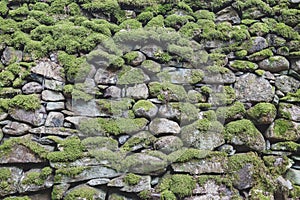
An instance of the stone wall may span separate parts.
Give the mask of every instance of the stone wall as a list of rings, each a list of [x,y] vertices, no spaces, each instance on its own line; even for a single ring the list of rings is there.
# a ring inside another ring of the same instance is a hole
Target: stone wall
[[[79,199],[128,200],[132,199],[191,200],[224,199],[300,199],[300,193],[300,34],[300,0],[247,0],[179,1],[139,0],[134,2],[125,0],[81,1],[56,0],[39,2],[34,0],[25,1],[0,1],[0,141],[0,198],[6,200]]]

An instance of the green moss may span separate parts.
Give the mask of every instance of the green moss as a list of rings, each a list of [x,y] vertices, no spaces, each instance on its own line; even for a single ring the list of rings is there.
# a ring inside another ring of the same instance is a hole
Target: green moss
[[[300,102],[300,89],[298,89],[295,93],[289,92],[288,92],[286,96],[281,98],[281,100],[289,102]]]
[[[240,50],[236,52],[235,51],[235,55],[240,58],[245,58],[243,57],[247,56],[248,52],[245,50]]]
[[[61,168],[56,170],[55,173],[54,181],[56,182],[60,182],[63,176],[65,176],[73,178],[80,174],[85,170],[87,169],[87,167],[77,166],[79,167],[75,167]]]
[[[83,157],[83,152],[84,148],[79,138],[75,136],[69,137],[63,140],[60,139],[56,137],[52,137],[50,136],[48,137],[56,141],[63,149],[62,151],[57,151],[51,152],[47,155],[47,159],[53,162],[63,162],[74,161],[82,157]]]
[[[9,168],[0,168],[0,189],[3,191],[9,191],[10,189],[10,183],[8,182],[10,177],[11,177],[11,172]]]
[[[138,195],[141,199],[146,200],[150,200],[151,198],[151,191],[147,190],[142,190],[144,191],[141,191]]]
[[[171,160],[173,162],[178,162],[183,163],[189,161],[193,159],[202,159],[207,157],[210,153],[210,151],[206,150],[194,149],[190,148],[188,149],[182,149],[174,152],[168,155],[170,161]]]
[[[269,33],[270,30],[268,25],[265,23],[259,22],[255,22],[257,23],[252,24],[249,29],[250,33],[253,35],[262,36],[268,33]]]
[[[14,74],[11,72],[6,70],[1,72],[0,73],[0,86],[11,86],[12,84],[12,82],[15,78]]]
[[[300,36],[298,32],[297,32],[291,27],[283,23],[277,23],[274,29],[275,32],[283,37],[288,39],[292,39],[299,40]]]
[[[274,137],[275,135],[276,139],[289,140],[297,140],[298,134],[297,135],[297,130],[294,126],[294,124],[290,121],[283,119],[278,119],[274,121]]]
[[[97,194],[97,189],[87,186],[83,186],[74,189],[67,194],[64,199],[67,200],[72,200],[76,199],[81,198],[88,200],[93,200],[95,195]]]
[[[267,124],[271,123],[270,119],[275,119],[277,112],[276,108],[273,104],[269,103],[258,103],[253,107],[249,109],[247,113],[250,118],[257,123],[261,123],[263,124],[267,123]]]
[[[237,70],[244,71],[253,71],[257,69],[258,67],[258,65],[254,63],[247,61],[240,60],[236,60],[229,66]]]
[[[164,27],[164,17],[161,15],[157,15],[159,16],[154,17],[149,21],[145,27]]]
[[[225,107],[219,107],[216,112],[216,113],[218,120],[223,121],[225,121],[233,119],[236,117],[243,117],[245,115],[246,111],[243,103],[242,103],[238,101],[233,104],[233,105]]]
[[[108,137],[89,137],[82,140],[82,145],[87,149],[94,149],[103,148],[111,150],[117,150],[118,148],[118,142],[112,138]]]
[[[145,24],[151,20],[153,18],[154,18],[153,12],[149,11],[145,11],[141,13],[137,16],[137,17],[136,19],[141,22],[141,23],[145,25]]]
[[[291,104],[281,103],[279,105],[278,111],[279,117],[284,118],[290,120],[292,119],[291,113],[287,110],[293,106]]]
[[[119,28],[120,27],[121,29],[125,29],[128,30],[142,28],[142,23],[138,21],[135,19],[128,19],[124,21],[120,24]]]
[[[264,70],[258,69],[259,70],[255,70],[255,73],[259,76],[263,76],[265,72]]]
[[[196,186],[196,182],[193,178],[193,177],[189,175],[177,174],[176,174],[169,177],[164,178],[160,184],[159,185],[159,190],[163,192],[168,190],[179,196],[180,198],[191,195],[193,190]]]
[[[132,51],[127,53],[124,55],[124,58],[127,64],[131,64],[133,60],[134,61],[138,56],[138,52],[136,51]]]
[[[7,8],[8,2],[9,1],[1,1],[0,4],[0,16],[2,16],[6,15],[9,10],[8,6]]]
[[[27,196],[17,197],[13,196],[15,197],[7,197],[3,199],[6,200],[30,200],[32,199]]]
[[[27,110],[35,110],[41,107],[40,106],[40,101],[39,97],[35,94],[30,94],[32,95],[18,95],[12,98],[9,102],[9,107],[15,107]]]
[[[179,32],[184,36],[190,38],[192,38],[200,34],[201,32],[201,26],[194,22],[188,22],[180,28]]]
[[[138,175],[131,173],[127,174],[123,177],[123,180],[126,184],[131,186],[136,185],[139,183],[142,177]]]
[[[209,73],[216,74],[220,73],[223,74],[227,73],[227,72],[230,70],[226,68],[221,66],[215,65],[213,66],[209,66],[205,68]]]
[[[176,200],[177,199],[173,192],[172,192],[168,190],[165,190],[161,192],[160,200]]]
[[[276,175],[274,176],[284,175],[287,170],[290,163],[289,158],[285,156],[281,157],[271,156],[264,156],[263,159],[264,162],[266,167],[267,167],[271,174]],[[278,161],[279,160],[282,162],[278,163]]]
[[[121,150],[125,152],[128,151],[132,151],[136,150],[133,148],[137,146],[142,146],[144,148],[149,148],[156,140],[156,138],[154,136],[147,132],[142,132],[135,134],[135,135],[128,139],[124,145],[122,145]]]
[[[289,197],[294,198],[298,198],[300,195],[300,186],[294,185],[293,186],[293,190],[289,193]]]
[[[147,100],[139,100],[135,105],[134,103],[133,109],[134,111],[140,109],[142,109],[146,111],[147,112],[156,107],[155,106],[152,102],[151,102]]]
[[[49,175],[53,174],[52,173],[52,169],[50,167],[46,167],[42,169],[41,172],[28,172],[25,177],[22,181],[22,184],[28,185],[32,185],[31,184],[40,186],[44,184]]]
[[[287,142],[279,142],[272,145],[272,149],[275,150],[280,150],[293,152],[297,152],[298,150],[299,148],[300,150],[300,145],[295,142],[289,141]]]
[[[152,96],[156,96],[159,100],[164,100],[171,101],[169,100],[179,101],[183,101],[187,98],[187,94],[183,86],[179,85],[172,84],[167,82],[167,83],[152,82],[148,84],[150,93]]]
[[[142,69],[129,67],[130,66],[124,66],[122,70],[119,74],[118,77],[118,84],[122,84],[121,85],[125,84],[129,84],[144,83],[145,79],[145,74],[144,74]]]

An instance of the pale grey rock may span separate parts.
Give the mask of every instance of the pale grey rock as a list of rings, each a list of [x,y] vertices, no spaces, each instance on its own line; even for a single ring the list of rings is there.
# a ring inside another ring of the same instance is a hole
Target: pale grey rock
[[[300,59],[298,60],[293,60],[291,63],[291,69],[292,69],[298,73],[300,73]]]
[[[2,121],[6,119],[8,115],[8,113],[2,113],[1,111],[0,116],[0,121]]]
[[[225,144],[221,146],[218,148],[219,151],[224,152],[231,156],[232,155],[233,155],[236,151],[233,146],[228,144]]]
[[[61,101],[65,100],[65,99],[62,93],[49,90],[44,90],[42,93],[42,99],[46,101]]]
[[[297,185],[300,185],[300,170],[295,169],[291,168],[289,169],[288,170],[286,175],[286,179],[290,180],[291,182]]]
[[[254,184],[254,179],[253,175],[254,167],[252,164],[248,163],[247,163],[239,170],[234,174],[236,174],[236,178],[233,181],[234,186],[238,189],[241,190],[248,189],[246,188],[251,188]]]
[[[273,56],[266,59],[265,59],[258,63],[260,69],[266,70],[274,73],[277,72],[282,72],[280,71],[288,70],[290,65],[289,61],[284,57],[282,56]]]
[[[139,182],[135,185],[129,185],[123,180],[126,175],[124,176],[118,177],[114,179],[113,179],[109,182],[107,186],[111,187],[115,187],[120,188],[120,191],[128,192],[132,192],[136,193],[140,192],[144,190],[149,190],[151,189],[150,180],[151,182],[151,177],[149,176],[141,176],[141,178]]]
[[[143,69],[148,72],[151,73],[156,73],[160,72],[161,68],[161,65],[158,63],[154,61],[151,60],[147,60],[141,64],[142,69]]]
[[[142,101],[138,101],[133,107],[133,110],[134,114],[138,117],[144,117],[148,119],[151,119],[155,117],[158,112],[158,109],[156,105],[151,102],[147,100],[140,100]],[[144,106],[141,106],[141,104],[144,104]]]
[[[31,180],[29,179],[33,177],[29,176],[34,173],[42,174],[42,169],[31,169],[23,173],[23,174],[21,178],[19,183],[20,183],[18,187],[18,191],[21,193],[35,191],[37,191],[52,187],[53,185],[53,175],[51,174],[46,177],[43,177],[44,180],[42,184],[35,184],[29,181],[28,183],[25,181]],[[32,180],[30,181],[35,181],[33,180]]]
[[[170,82],[176,84],[194,84],[199,82],[202,80],[202,76],[204,76],[204,72],[202,70],[198,69],[183,69],[179,68],[179,69],[174,68],[170,68],[168,69],[164,68],[164,71],[161,72],[156,75],[159,77],[160,82]]]
[[[87,182],[88,185],[93,187],[94,186],[105,185],[110,182],[110,179],[106,178],[100,178],[96,179],[92,179]]]
[[[1,59],[1,60],[4,65],[8,65],[13,63],[14,62],[20,62],[22,59],[22,51],[16,50],[12,47],[6,47],[2,54]]]
[[[224,22],[226,21],[234,24],[238,24],[242,21],[241,20],[238,14],[235,10],[235,9],[230,6],[216,13],[217,17],[216,15],[216,22]]]
[[[126,90],[126,97],[130,97],[136,100],[141,99],[147,99],[149,95],[149,93],[147,85],[143,83],[144,84],[138,84],[132,87],[128,87]]]
[[[63,91],[63,88],[65,84],[64,82],[55,80],[45,79],[44,82],[44,86],[47,90],[48,89],[56,91]]]
[[[207,159],[202,159],[200,160],[195,160],[187,161],[183,163],[175,163],[171,164],[172,168],[175,172],[180,172],[189,173],[193,175],[206,174],[214,173],[215,174],[221,174],[225,172],[226,170],[226,168],[227,160],[223,159],[211,159],[213,160]]]
[[[106,198],[106,192],[100,189],[88,186],[89,185],[82,184],[84,185],[79,185],[73,188],[72,188],[66,192],[65,197],[67,198],[73,197],[72,193],[78,193],[78,192],[87,190],[88,191],[92,191],[93,193],[92,199],[95,200],[105,200]],[[70,197],[69,196],[70,194]]]
[[[283,38],[275,34],[268,34],[266,37],[267,41],[270,46],[279,47],[286,45],[286,40]]]
[[[104,97],[119,98],[121,97],[121,89],[119,87],[113,86],[108,87],[105,91],[104,96]]]
[[[53,191],[56,190],[54,191],[59,191],[56,196],[57,199],[62,199],[67,190],[69,189],[71,185],[66,183],[61,183],[63,184],[57,184],[53,185]],[[37,200],[39,200],[38,198]]]
[[[289,0],[289,2],[297,4],[298,3],[300,3],[300,0]]]
[[[76,126],[74,127],[78,127],[78,125],[79,125],[81,121],[88,119],[87,117],[81,116],[68,116],[70,117],[66,117],[65,120],[66,121],[72,123],[74,125]]]
[[[72,135],[77,132],[77,130],[66,128],[57,127],[53,127],[39,126],[41,127],[34,128],[29,130],[29,132],[36,135],[40,135],[44,134],[49,135],[66,136],[68,136]]]
[[[236,83],[234,88],[235,88],[237,99],[243,102],[262,102],[260,101],[268,102],[272,101],[274,97],[275,93],[275,92],[272,87],[272,86],[266,79],[262,78],[250,73],[245,74],[240,77],[239,77]]]
[[[46,105],[46,109],[47,111],[62,110],[65,108],[65,103],[63,102],[48,102]]]
[[[152,58],[157,58],[156,53],[160,51],[162,51],[161,47],[158,46],[153,44],[154,45],[149,45],[142,47],[140,51],[146,55],[147,57]]]
[[[176,135],[180,133],[180,126],[175,122],[167,119],[161,118],[156,118],[150,123],[149,128],[150,132],[151,131],[153,135],[168,134],[172,134]]]
[[[300,81],[299,81],[294,78],[290,76],[284,75],[280,75],[282,76],[276,77],[275,85],[278,89],[279,90],[284,93],[293,92],[293,93],[297,91],[298,88],[300,88]]]
[[[107,114],[100,112],[99,107],[96,101],[97,100],[92,99],[92,100],[85,102],[87,101],[79,100],[74,100],[72,101],[68,100],[69,102],[69,106],[71,103],[71,106],[67,109],[69,109],[74,112],[75,115],[79,115],[89,117],[104,116],[108,116]]]
[[[252,53],[260,51],[268,47],[268,44],[266,39],[262,37],[258,36],[259,37],[253,37],[248,40],[244,42],[245,47],[249,54],[253,54]]]
[[[50,61],[51,60],[46,60],[48,61],[41,61],[35,66],[31,68],[31,71],[32,73],[40,75],[46,78],[53,79],[55,80],[64,82],[65,81],[63,71],[63,67],[62,67],[55,63]]]
[[[179,137],[173,136],[162,136],[164,137],[160,137],[154,144],[155,149],[156,149],[166,154],[168,154],[178,150],[183,147],[183,143]]]
[[[279,117],[280,117],[293,120],[293,121],[300,122],[300,106],[298,106],[294,104],[284,103],[280,103],[279,106]]]
[[[2,128],[3,132],[4,133],[9,135],[18,136],[23,135],[27,133],[31,127],[28,125],[24,123],[14,122],[16,121],[12,121],[6,125]]]
[[[11,109],[9,111],[9,115],[14,119],[19,121],[28,123],[34,126],[40,126],[44,124],[47,116],[45,108],[42,106],[41,105],[40,109],[33,111],[27,111],[23,109],[17,109],[19,108]]]
[[[7,195],[13,194],[17,192],[18,184],[22,175],[23,171],[22,169],[15,167],[0,167],[1,172],[5,171],[9,171],[11,174],[9,178],[7,179],[1,179],[1,182],[7,182],[8,186],[9,187],[0,187],[0,197],[3,197]]]
[[[210,72],[206,70],[203,78],[203,82],[207,84],[230,84],[235,82],[236,80],[235,74],[230,70],[228,69],[223,73],[219,72],[219,73]]]
[[[114,73],[108,70],[103,68],[99,68],[96,73],[94,79],[97,85],[98,84],[116,84],[117,82],[117,75]]]
[[[138,56],[133,60],[130,62],[130,65],[134,66],[138,66],[139,65],[145,60],[146,60],[146,56],[142,53],[138,51],[137,52]]]
[[[119,73],[118,80],[117,79],[117,84],[121,85],[134,84],[140,84],[145,83],[149,81],[150,81],[150,77],[146,74],[144,72],[141,68],[136,68],[127,66],[127,68],[125,71],[123,68],[123,72],[125,73]]]
[[[163,118],[174,119],[174,118],[178,119],[180,118],[180,114],[181,114],[180,110],[176,108],[173,106],[164,104],[160,106],[158,114]]]
[[[36,82],[28,82],[30,83],[26,83],[22,88],[22,92],[25,94],[40,93],[43,89],[42,85]]]
[[[64,119],[64,115],[62,113],[58,112],[49,112],[49,113],[46,120],[45,125],[47,127],[59,127],[63,126]]]

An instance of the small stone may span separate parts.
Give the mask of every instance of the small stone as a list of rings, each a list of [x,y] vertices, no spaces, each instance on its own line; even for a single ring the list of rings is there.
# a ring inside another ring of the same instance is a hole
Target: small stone
[[[291,92],[295,93],[300,86],[300,81],[299,81],[294,78],[290,76],[284,75],[280,75],[282,76],[276,77],[275,86],[282,92],[286,94],[286,93]]]
[[[42,99],[46,101],[61,101],[65,100],[65,99],[62,93],[49,90],[44,90],[42,93]]]
[[[216,22],[222,22],[226,21],[230,22],[234,24],[238,24],[242,21],[241,20],[237,12],[230,6],[231,7],[228,7],[218,12],[217,13]]]
[[[68,116],[70,117],[66,117],[65,120],[66,121],[71,123],[77,127],[79,126],[80,122],[85,120],[89,118],[82,116]]]
[[[219,151],[224,152],[231,156],[234,155],[234,154],[236,151],[232,145],[225,144],[221,146],[218,148]]]
[[[284,103],[280,103],[279,106],[279,117],[280,117],[291,120],[295,121],[300,122],[300,106],[294,105],[295,104]]]
[[[144,190],[149,190],[151,189],[150,180],[151,182],[151,177],[149,176],[140,176],[140,179],[138,183],[134,185],[130,185],[125,182],[124,179],[126,176],[127,175],[119,177],[111,180],[108,184],[109,187],[116,187],[120,188],[120,191],[128,192],[132,192],[136,193],[140,192]]]
[[[150,58],[154,58],[158,57],[156,55],[157,52],[162,51],[160,47],[156,45],[146,45],[148,46],[143,46],[145,47],[141,48],[141,52],[145,54],[145,55]]]
[[[155,135],[166,134],[175,134],[175,135],[180,133],[180,126],[175,122],[167,119],[161,118],[156,118],[150,123],[149,127],[150,131]]]
[[[10,135],[18,136],[23,135],[27,133],[31,127],[28,125],[23,123],[15,122],[11,122],[9,123],[3,127],[3,133]]]
[[[130,64],[133,66],[137,66],[141,64],[145,59],[146,61],[146,56],[142,53],[138,51],[137,52],[137,57],[133,60],[132,60]]]
[[[22,87],[22,92],[25,94],[40,93],[43,89],[42,85],[36,82],[30,82],[26,84]]]
[[[292,69],[298,73],[300,73],[300,58],[299,60],[295,60],[291,62],[291,69]]]
[[[300,138],[300,134],[298,130],[299,130],[300,124],[289,120],[281,119],[276,119],[266,131],[265,134],[264,134],[267,139],[274,140],[294,141],[296,141]]]
[[[12,47],[6,47],[2,54],[1,59],[1,60],[4,65],[8,65],[13,63],[14,62],[20,62],[22,59],[22,51],[16,50]]]
[[[272,56],[272,57],[265,59],[262,61],[258,63],[260,69],[266,70],[274,73],[276,72],[280,72],[286,70],[290,69],[289,68],[290,63],[289,62],[285,57],[281,56]]]
[[[79,195],[82,191],[87,192],[88,192],[91,197],[90,199],[97,200],[105,200],[106,198],[106,191],[104,191],[100,189],[88,186],[89,185],[82,184],[84,185],[76,185],[78,186],[71,188],[73,189],[68,190],[64,196],[65,199],[73,199],[73,197],[76,197],[78,199],[82,197],[78,197],[78,193]]]
[[[133,106],[133,110],[134,114],[138,117],[144,117],[148,119],[151,119],[155,117],[158,111],[158,109],[156,105],[151,102],[147,100],[140,100]]]
[[[58,112],[50,112],[47,117],[45,124],[46,127],[59,127],[63,126],[64,119],[64,115],[62,113]]]
[[[44,86],[47,90],[48,89],[56,91],[63,91],[63,86],[64,88],[65,83],[60,81],[54,80],[45,79]]]
[[[260,51],[268,47],[268,44],[265,38],[259,36],[257,37],[252,37],[252,38],[244,42],[245,47],[249,54],[253,54],[252,53]]]
[[[290,170],[289,168],[286,175],[286,179],[290,180],[291,182],[297,185],[300,185],[300,170],[290,168]]]
[[[136,100],[139,99],[147,99],[149,95],[149,93],[148,88],[146,84],[138,84],[132,87],[128,87],[126,90],[126,97],[130,97]]]
[[[104,97],[119,98],[121,97],[121,89],[119,87],[113,86],[108,87],[105,91],[104,96]]]
[[[46,110],[49,111],[59,110],[63,110],[65,107],[65,106],[64,102],[48,102],[46,106]]]
[[[154,144],[155,149],[156,149],[166,154],[169,154],[173,152],[178,150],[183,147],[183,143],[179,137],[173,136],[163,136],[165,137],[160,137]]]
[[[117,80],[117,76],[116,74],[112,72],[107,69],[99,68],[96,73],[94,79],[97,85],[98,84],[116,84]]]
[[[86,183],[88,184],[88,185],[93,187],[94,186],[105,185],[110,182],[110,179],[106,178],[99,178],[97,179],[92,179]]]
[[[77,130],[67,128],[57,127],[50,127],[43,126],[35,128],[29,130],[30,133],[38,135],[42,135],[44,134],[49,135],[66,136],[74,135],[74,133],[77,133]]]

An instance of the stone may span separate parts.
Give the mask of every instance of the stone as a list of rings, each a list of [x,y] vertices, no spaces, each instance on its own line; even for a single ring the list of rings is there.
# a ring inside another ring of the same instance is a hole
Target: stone
[[[183,147],[183,143],[179,137],[173,136],[162,136],[164,137],[160,137],[154,144],[154,148],[166,154],[169,154],[173,152],[178,150]]]
[[[2,113],[0,110],[0,121],[2,121],[6,119],[8,115],[8,113]]]
[[[267,41],[270,46],[279,47],[286,45],[286,40],[283,38],[275,34],[268,34],[266,37]]]
[[[66,183],[61,183],[63,184],[59,184],[53,185],[52,193],[54,195],[52,196],[52,199],[62,199],[67,190],[69,189],[71,185]],[[39,200],[38,198],[37,200]],[[53,193],[56,193],[54,194]]]
[[[92,179],[87,182],[88,185],[93,187],[94,186],[105,185],[110,182],[110,179],[106,178],[99,178],[95,179]]]
[[[5,87],[1,88],[0,94],[0,98],[11,98],[17,95],[22,93],[21,89],[17,89],[12,87]]]
[[[153,45],[147,45],[143,47],[142,47],[140,51],[146,55],[147,57],[157,59],[156,53],[160,51],[162,51],[161,47],[160,47],[156,45],[152,44]]]
[[[50,135],[65,136],[69,136],[75,134],[73,133],[77,133],[77,130],[67,128],[57,127],[53,127],[39,126],[41,127],[34,128],[29,130],[30,133],[37,135],[44,135],[42,134]]]
[[[276,119],[269,127],[264,134],[267,139],[272,140],[294,141],[297,141],[299,138],[300,140],[300,131],[299,133],[300,124],[289,120],[281,119]]]
[[[45,125],[47,127],[59,127],[63,126],[64,119],[64,115],[62,113],[58,112],[49,112],[49,113],[46,120]]]
[[[260,69],[266,70],[274,73],[279,72],[286,70],[288,70],[290,65],[289,61],[284,57],[282,56],[273,56],[266,59],[265,59],[258,63]]]
[[[44,83],[44,87],[47,89],[57,91],[63,91],[63,88],[65,84],[64,82],[55,80],[45,79]]]
[[[291,69],[292,69],[298,73],[300,73],[300,59],[298,60],[293,60],[291,63]]]
[[[111,180],[107,185],[107,186],[111,187],[115,187],[120,188],[120,191],[127,192],[132,192],[136,193],[140,192],[144,190],[149,190],[151,189],[150,180],[151,182],[151,177],[149,176],[140,176],[140,179],[138,183],[134,185],[130,185],[124,181],[124,179],[126,176],[127,175],[119,177]]]
[[[153,119],[149,125],[149,129],[152,133],[153,135],[168,134],[172,134],[176,135],[180,133],[180,127],[176,122],[163,118],[155,118],[154,121]]]
[[[238,13],[235,10],[235,9],[230,6],[216,13],[217,17],[216,15],[216,22],[225,22],[225,21],[235,24],[240,24],[241,20]]]
[[[218,151],[224,152],[231,156],[234,155],[234,154],[236,151],[232,145],[226,144],[224,144],[218,148]]]
[[[286,94],[286,93],[291,92],[295,93],[300,86],[300,81],[299,81],[294,78],[290,76],[284,75],[280,75],[282,76],[276,77],[275,85],[277,88],[277,89]]]
[[[122,166],[126,172],[135,173],[143,175],[158,175],[164,173],[168,164],[166,160],[164,160],[161,158],[146,154],[147,153],[136,153],[126,157],[122,162]]]
[[[286,174],[286,179],[290,180],[291,182],[297,185],[300,185],[300,170],[295,169],[292,168],[288,169],[288,170]]]
[[[74,127],[78,127],[80,122],[89,118],[82,116],[68,116],[70,117],[66,117],[65,120],[66,121],[72,123],[74,125],[76,126]]]
[[[37,191],[52,187],[53,185],[53,180],[52,169],[49,167],[47,167],[43,169],[31,169],[23,173],[19,183],[18,191],[21,193],[35,191]],[[46,169],[49,170],[46,174],[44,174]]]
[[[28,125],[24,123],[21,123],[13,121],[4,126],[2,130],[4,131],[2,132],[9,135],[18,136],[23,135],[27,133],[31,127]]]
[[[138,84],[132,87],[128,87],[126,90],[126,97],[132,98],[136,100],[143,99],[147,99],[149,95],[149,93],[147,85],[143,83],[144,84]]]
[[[146,56],[142,53],[138,51],[137,52],[137,57],[129,63],[133,66],[137,66],[141,64],[142,62],[146,60]]]
[[[236,94],[237,99],[243,102],[271,102],[273,99],[275,95],[275,91],[273,89],[271,84],[265,79],[261,77],[259,77],[251,73],[247,73],[238,78],[238,79],[234,87]]]
[[[234,186],[239,190],[242,190],[250,188],[254,185],[253,173],[254,167],[252,164],[249,164],[247,163],[240,169],[236,172],[235,171],[236,177],[233,182]]]
[[[280,117],[291,120],[298,122],[300,122],[300,106],[298,106],[294,104],[284,103],[280,103],[278,112],[279,116]]]
[[[258,36],[259,37],[251,37],[249,40],[245,41],[243,45],[245,46],[245,48],[248,52],[250,54],[260,51],[268,47],[268,44],[266,39],[262,37]]]
[[[179,69],[174,68],[170,68],[166,70],[166,68],[164,68],[164,71],[157,74],[157,75],[159,78],[160,82],[170,82],[176,84],[195,84],[203,80],[204,73],[202,70],[198,69],[183,69],[177,68]]]
[[[44,124],[47,116],[45,108],[42,106],[41,105],[40,109],[33,111],[27,111],[23,109],[17,109],[19,108],[11,109],[9,111],[9,115],[14,119],[19,121],[28,123],[34,126],[40,126]]]
[[[158,63],[154,61],[150,60],[148,60],[144,61],[141,65],[142,69],[143,69],[147,72],[152,73],[156,73],[160,72],[161,69],[161,65]]]
[[[64,197],[66,199],[73,199],[73,197],[76,197],[78,199],[86,199],[101,200],[105,200],[106,198],[106,192],[100,189],[88,186],[89,185],[82,184],[84,185],[78,185],[67,191]],[[78,193],[80,193],[83,195],[79,197],[78,197]]]
[[[133,110],[134,114],[138,117],[144,117],[148,119],[151,119],[155,117],[158,112],[158,109],[156,105],[151,102],[147,100],[140,100],[133,106]]]
[[[20,62],[22,59],[22,51],[16,50],[12,47],[6,47],[2,54],[1,59],[1,60],[4,65],[8,65],[13,63],[14,62]]]
[[[49,90],[44,90],[42,93],[42,99],[46,101],[61,101],[65,100],[65,99],[62,93]]]
[[[182,127],[182,128],[180,136],[185,146],[206,150],[212,150],[217,147],[225,143],[224,137],[222,133],[223,129],[223,125],[217,121],[212,121],[205,119],[201,119],[189,125]]]
[[[146,131],[142,131],[134,135],[125,142],[124,145],[121,146],[121,149],[127,151],[132,151],[132,152],[146,148],[150,148],[153,143],[156,139],[150,132]]]
[[[83,167],[82,171],[79,173],[75,175],[69,176],[63,173],[58,173],[56,172],[54,180],[55,180],[55,183],[70,183],[88,180],[98,178],[111,178],[116,177],[120,175],[120,173],[115,170],[114,169],[103,166],[89,166],[87,167],[81,166],[79,167]],[[72,170],[72,168],[65,168],[65,170]]]
[[[65,108],[65,103],[63,102],[48,102],[46,105],[46,109],[47,111],[62,110]]]
[[[100,112],[99,109],[98,105],[96,101],[97,100],[92,99],[92,100],[85,102],[87,101],[79,100],[74,100],[70,102],[70,100],[69,99],[69,104],[71,104],[71,105],[68,109],[74,112],[75,115],[78,115],[90,117],[103,116],[107,116],[107,114],[103,113]]]
[[[43,90],[43,86],[40,84],[36,82],[28,82],[30,83],[26,83],[22,88],[22,92],[25,94],[39,93]]]
[[[145,83],[149,81],[150,81],[150,77],[146,74],[145,74],[143,70],[139,68],[135,68],[128,66],[124,67],[123,68],[119,73],[118,77],[117,84],[121,85],[134,84],[140,84]]]
[[[120,98],[121,96],[121,89],[119,87],[113,86],[108,87],[105,91],[104,96],[105,97],[116,98]]]
[[[22,169],[15,167],[0,167],[1,177],[0,184],[1,182],[0,193],[0,197],[4,197],[4,196],[16,193],[18,188],[18,184],[22,175],[23,171]]]
[[[249,109],[248,109],[247,113],[249,118],[251,119],[254,124],[262,125],[263,124],[271,124],[275,119],[277,114],[277,110],[275,106],[273,105],[274,104],[261,102],[262,103],[259,103]]]
[[[40,75],[46,78],[53,79],[59,81],[64,82],[65,80],[63,72],[63,67],[62,67],[55,63],[50,61],[51,60],[45,60],[37,63],[37,65],[31,68],[31,72],[35,74]]]
[[[112,85],[117,83],[117,75],[113,72],[112,72],[107,69],[99,68],[96,73],[94,79],[97,85],[98,84],[103,84],[108,85],[106,84]]]
[[[298,3],[300,3],[300,0],[289,0],[289,2],[297,4]]]
[[[206,70],[203,79],[202,83],[203,82],[207,84],[230,84],[235,82],[236,80],[235,74],[230,70],[226,68],[225,67],[226,71],[222,72],[211,72]]]

